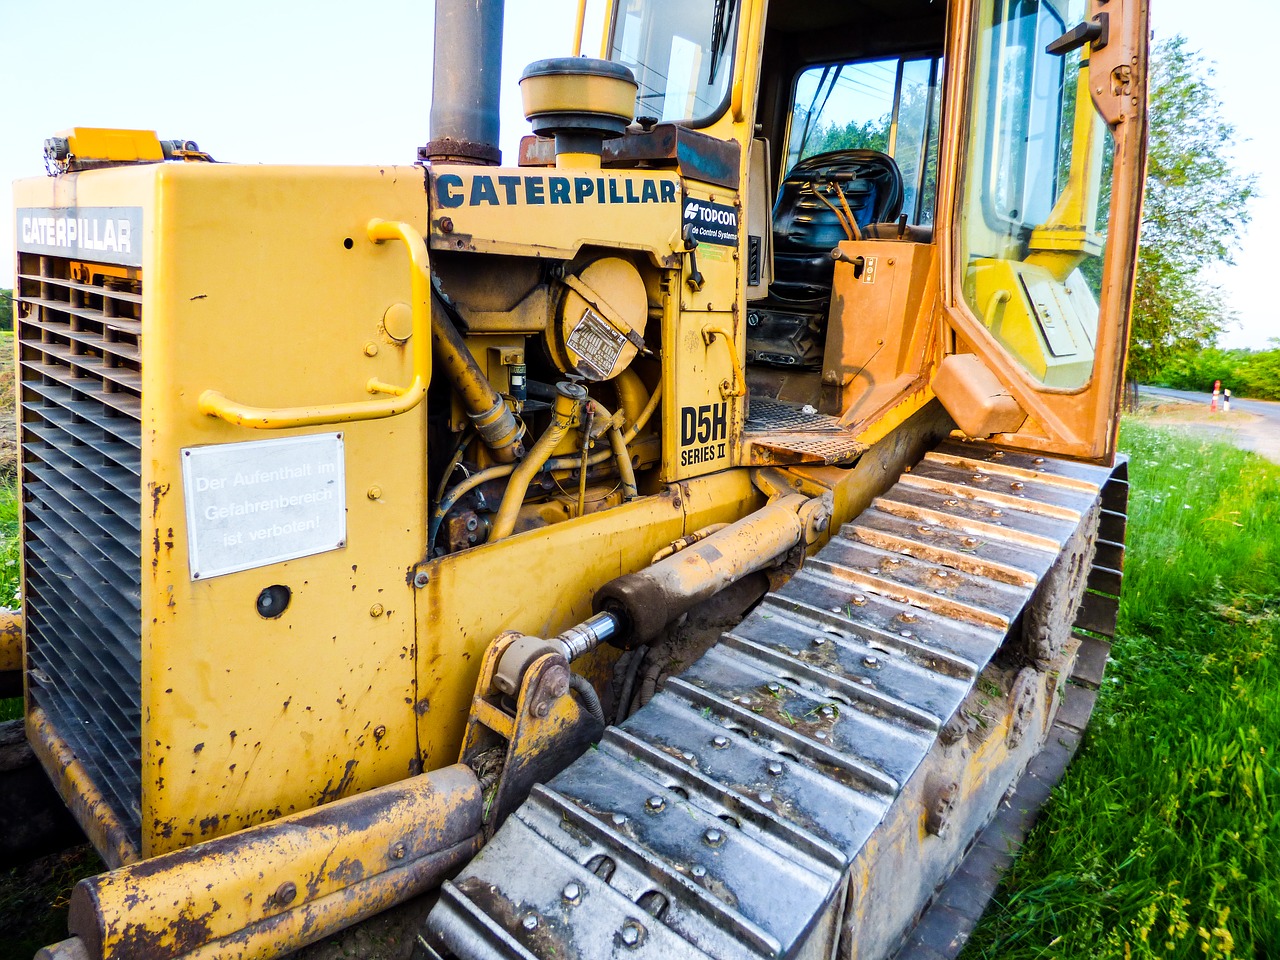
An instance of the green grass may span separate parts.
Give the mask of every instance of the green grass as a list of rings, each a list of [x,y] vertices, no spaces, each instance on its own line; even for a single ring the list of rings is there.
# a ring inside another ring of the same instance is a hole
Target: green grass
[[[1085,745],[1059,786],[963,958],[1168,958],[1271,957],[1280,953],[1280,689],[1280,467],[1229,447],[1193,440],[1126,421],[1121,444],[1132,456],[1129,540],[1118,639]]]
[[[18,525],[19,527],[19,504],[15,478],[7,477],[0,480],[0,606],[17,607],[20,601]],[[0,722],[22,717],[22,702],[20,698],[10,699],[0,699]]]

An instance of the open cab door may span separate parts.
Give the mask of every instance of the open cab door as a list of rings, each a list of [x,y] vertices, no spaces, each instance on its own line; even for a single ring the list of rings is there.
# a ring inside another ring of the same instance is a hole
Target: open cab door
[[[934,380],[935,392],[962,431],[1010,446],[1092,460],[1109,460],[1114,452],[1128,332],[1145,168],[1148,8],[1144,0],[974,0],[953,7],[949,61],[967,74],[949,86],[942,170],[950,173],[940,185],[939,232],[943,317],[954,335]]]

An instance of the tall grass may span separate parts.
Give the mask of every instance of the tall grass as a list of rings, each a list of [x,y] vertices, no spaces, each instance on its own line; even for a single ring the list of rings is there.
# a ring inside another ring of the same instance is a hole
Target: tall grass
[[[1129,542],[1118,636],[1088,738],[965,953],[965,958],[1211,958],[1280,956],[1280,680],[1276,642],[1280,632],[1280,467],[1229,447],[1188,439],[1128,421],[1121,442],[1132,456]]]

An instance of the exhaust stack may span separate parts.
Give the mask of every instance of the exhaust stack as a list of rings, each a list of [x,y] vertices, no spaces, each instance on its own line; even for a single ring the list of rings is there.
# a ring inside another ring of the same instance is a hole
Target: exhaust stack
[[[430,115],[430,141],[418,150],[419,160],[496,166],[500,161],[499,138],[499,110],[504,0],[436,0],[432,101]]]

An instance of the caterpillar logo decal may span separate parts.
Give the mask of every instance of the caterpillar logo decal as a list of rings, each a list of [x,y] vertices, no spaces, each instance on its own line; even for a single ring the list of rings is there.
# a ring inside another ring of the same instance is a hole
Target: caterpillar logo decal
[[[727,400],[719,403],[683,407],[681,411],[681,451],[680,462],[682,466],[696,465],[727,456]]]
[[[549,173],[489,174],[433,173],[435,199],[441,208],[565,205],[582,205],[673,204],[677,202],[675,180],[612,174],[596,176],[569,176]]]

